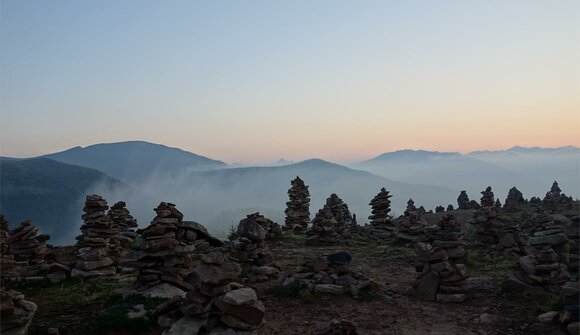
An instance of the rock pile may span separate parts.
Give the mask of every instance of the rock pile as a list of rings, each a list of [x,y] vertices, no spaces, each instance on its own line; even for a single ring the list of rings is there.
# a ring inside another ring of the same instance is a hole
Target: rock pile
[[[271,254],[266,252],[266,247],[265,240],[267,232],[259,222],[264,218],[258,213],[248,215],[239,222],[236,234],[238,238],[232,242],[230,256],[235,260],[243,265],[247,276],[246,280],[251,283],[265,281],[278,277],[279,269],[271,264],[273,260]]]
[[[191,278],[194,288],[188,291],[186,297],[175,297],[158,307],[153,314],[157,316],[158,324],[166,330],[162,334],[189,334],[193,335],[210,334],[257,334],[256,330],[262,326],[265,313],[265,308],[262,302],[258,299],[255,291],[236,282],[239,278],[242,269],[238,264],[227,259],[222,253],[213,252],[202,257],[201,263],[193,269]]]
[[[494,207],[484,207],[475,213],[476,231],[476,238],[479,243],[490,247],[486,252],[492,257],[501,257],[516,259],[527,254],[528,250],[527,244],[523,236],[520,228],[517,222],[507,222],[499,217],[499,210]]]
[[[9,232],[10,253],[14,258],[18,265],[22,265],[24,266],[44,263],[44,259],[47,252],[45,242],[50,239],[50,235],[43,234],[33,225],[31,221],[23,221],[19,227]]]
[[[465,190],[461,190],[460,194],[457,199],[458,207],[458,209],[463,210],[471,208],[469,206],[470,201],[468,196]]]
[[[30,301],[24,300],[24,295],[21,293],[13,290],[9,290],[2,287],[0,290],[0,314],[2,322],[0,324],[0,333],[7,335],[28,334],[28,328],[37,309],[37,305]]]
[[[10,248],[9,235],[9,229],[8,222],[2,214],[0,214],[0,268],[4,270],[12,268],[15,265],[14,256],[9,253]]]
[[[579,283],[576,281],[570,281],[561,286],[561,297],[563,304],[563,309],[559,311],[549,311],[538,316],[537,321],[532,327],[535,332],[539,334],[563,334],[576,335],[580,333],[579,314]]]
[[[564,232],[570,241],[568,245],[570,246],[569,255],[569,259],[568,268],[573,271],[577,271],[580,267],[580,225],[578,221],[580,219],[577,215],[574,219],[566,223],[563,227]]]
[[[504,204],[504,208],[507,210],[511,211],[515,211],[520,209],[524,206],[526,205],[526,201],[524,198],[522,193],[514,186],[509,191]]]
[[[338,223],[330,209],[326,207],[319,210],[312,222],[312,227],[308,231],[308,237],[306,241],[306,245],[335,245],[339,243],[339,230]]]
[[[435,212],[436,213],[441,213],[445,212],[445,207],[444,207],[440,205],[438,205],[437,207],[436,205]]]
[[[549,192],[547,192],[542,202],[543,207],[550,210],[555,211],[562,207],[570,209],[572,208],[573,198],[569,197],[562,193],[557,181],[554,182]]]
[[[324,257],[319,257],[305,260],[300,269],[295,273],[286,273],[280,276],[278,283],[281,287],[285,287],[293,285],[303,289],[306,292],[316,292],[326,294],[348,294],[357,297],[362,290],[369,289],[371,282],[368,277],[359,272],[351,271],[350,266],[352,259],[351,255],[344,251]]]
[[[262,215],[261,216],[259,212],[255,212],[257,213],[250,214],[258,224],[264,228],[266,232],[265,239],[268,240],[273,240],[277,239],[281,236],[282,230],[279,224],[276,223]]]
[[[326,200],[325,207],[331,210],[332,213],[337,222],[337,226],[338,232],[341,236],[346,237],[352,236],[350,230],[353,224],[353,217],[349,209],[347,204],[334,193]]]
[[[493,207],[495,203],[494,198],[494,194],[490,185],[485,190],[480,193],[482,194],[481,201],[481,207]]]
[[[426,220],[422,218],[422,213],[416,208],[412,199],[407,202],[407,207],[405,211],[403,216],[398,219],[399,225],[398,223],[399,230],[398,228],[397,238],[398,238],[410,241],[422,241],[425,237],[424,232],[424,228],[427,224]]]
[[[285,211],[286,216],[284,230],[287,230],[297,232],[306,232],[310,219],[310,214],[309,210],[310,200],[310,194],[307,186],[301,178],[297,177],[291,181],[291,187],[288,191],[289,201],[286,203],[287,207]]]
[[[110,276],[116,273],[115,259],[117,258],[117,240],[118,232],[117,227],[113,225],[110,219],[106,214],[106,210],[109,208],[105,199],[98,195],[88,195],[85,202],[84,213],[82,216],[84,223],[81,227],[82,234],[77,237],[77,245],[79,248],[77,252],[78,260],[70,276],[77,277]]]
[[[155,209],[156,216],[148,227],[137,231],[141,235],[134,240],[133,249],[129,255],[130,261],[126,262],[126,265],[139,269],[139,273],[133,285],[133,289],[143,293],[144,295],[161,296],[166,292],[170,298],[173,294],[182,296],[193,288],[185,279],[189,273],[192,262],[191,254],[195,249],[194,243],[189,243],[192,236],[186,238],[184,232],[181,241],[177,238],[179,228],[182,223],[183,215],[172,203],[161,202]]]
[[[566,235],[563,231],[563,228],[561,224],[556,224],[552,218],[552,217],[544,213],[541,213],[535,217],[536,223],[539,223],[528,241],[531,247],[538,250],[542,250],[553,249],[560,257],[559,261],[567,265],[569,261],[568,239]]]
[[[464,242],[462,242],[462,230],[452,214],[446,214],[437,226],[426,229],[426,234],[432,243],[417,243],[415,248],[416,254],[415,268],[420,274],[413,284],[412,293],[421,300],[443,302],[464,302],[467,298],[467,287],[465,283],[467,276],[467,255]]]
[[[396,228],[391,219],[389,212],[391,211],[390,206],[390,198],[392,197],[387,190],[383,187],[377,195],[373,198],[369,204],[372,209],[371,214],[368,218],[370,221],[370,225],[368,228],[368,232],[372,235],[380,239],[388,239],[394,237],[396,232]]]
[[[118,232],[118,236],[116,237],[122,247],[126,249],[130,247],[132,242],[138,235],[134,229],[138,227],[137,220],[132,217],[123,200],[114,204],[109,211],[107,215],[112,223],[117,228]]]

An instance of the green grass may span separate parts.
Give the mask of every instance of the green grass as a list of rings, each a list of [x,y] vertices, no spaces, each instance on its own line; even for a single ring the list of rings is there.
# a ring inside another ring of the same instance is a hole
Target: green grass
[[[232,242],[233,241],[237,238],[237,225],[233,224],[231,224],[228,230],[227,237],[228,241]]]

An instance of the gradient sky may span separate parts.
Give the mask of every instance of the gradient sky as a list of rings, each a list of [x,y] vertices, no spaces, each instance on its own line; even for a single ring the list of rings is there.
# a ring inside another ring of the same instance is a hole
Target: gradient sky
[[[255,163],[275,161],[281,157],[292,160],[316,157],[342,162],[369,158],[384,152],[406,148],[464,152],[479,149],[500,149],[515,145],[534,146],[580,145],[580,1],[568,1],[306,1],[145,1],[141,0],[57,1],[1,0],[1,82],[0,155],[26,157],[97,143],[140,139],[165,144],[229,162]]]

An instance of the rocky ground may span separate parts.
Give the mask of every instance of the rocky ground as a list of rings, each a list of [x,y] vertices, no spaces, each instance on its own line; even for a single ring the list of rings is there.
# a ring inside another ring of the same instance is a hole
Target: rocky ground
[[[492,261],[485,258],[480,250],[470,250],[471,255],[469,269],[472,276],[483,278],[486,288],[477,292],[466,302],[459,304],[445,304],[417,301],[407,296],[406,291],[416,276],[413,263],[414,252],[412,247],[391,245],[379,246],[372,240],[355,240],[348,246],[304,246],[304,238],[289,234],[278,241],[268,243],[274,259],[287,271],[293,271],[308,257],[346,250],[353,256],[352,268],[364,273],[373,280],[372,291],[355,298],[345,295],[340,296],[316,294],[299,295],[291,290],[276,288],[276,280],[253,284],[266,307],[266,325],[259,330],[258,334],[320,334],[329,324],[332,319],[347,319],[356,323],[360,332],[366,334],[531,334],[530,327],[540,311],[550,310],[550,301],[543,304],[533,304],[515,295],[502,295],[499,291],[499,283],[504,279],[511,268],[511,262],[503,259]],[[164,300],[132,297],[124,299],[117,293],[132,281],[104,280],[80,280],[76,279],[57,284],[11,284],[39,306],[30,329],[30,334],[47,334],[49,328],[58,328],[61,334],[158,334],[162,331],[145,315],[131,320],[126,315],[139,305],[143,305],[149,311]]]

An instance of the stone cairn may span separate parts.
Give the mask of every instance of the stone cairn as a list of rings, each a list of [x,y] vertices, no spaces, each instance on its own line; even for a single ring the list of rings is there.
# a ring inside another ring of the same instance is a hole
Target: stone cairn
[[[352,259],[351,255],[344,251],[321,257],[306,259],[296,273],[286,273],[280,276],[277,284],[282,287],[286,287],[295,285],[303,290],[300,294],[311,292],[340,295],[347,294],[357,297],[362,290],[370,289],[371,280],[359,272],[351,271],[350,266]]]
[[[460,226],[452,214],[446,214],[441,220],[438,225],[427,227],[426,232],[427,237],[431,243],[424,243],[420,242],[416,244],[416,258],[415,267],[419,275],[413,284],[411,292],[421,300],[443,302],[462,302],[467,299],[466,274],[467,255],[464,242],[462,242],[463,232]]]
[[[0,333],[7,335],[13,335],[28,334],[28,329],[30,324],[37,309],[37,305],[33,302],[27,301],[22,293],[2,287],[0,290],[0,316],[2,321],[0,324]]]
[[[445,207],[444,207],[440,205],[438,205],[437,207],[436,205],[435,212],[436,213],[441,213],[445,212]]]
[[[476,238],[478,243],[489,247],[487,253],[492,257],[502,257],[515,259],[527,254],[528,250],[526,242],[522,235],[519,225],[515,222],[507,222],[501,219],[499,215],[499,209],[495,207],[484,207],[474,214],[476,225]]]
[[[262,215],[261,216],[259,212],[255,212],[257,213],[250,214],[259,225],[266,230],[266,234],[265,239],[268,240],[274,240],[278,239],[281,235],[282,229],[279,224],[276,223],[272,220]]]
[[[306,241],[306,245],[335,245],[339,243],[339,225],[332,212],[327,206],[319,210],[312,222],[312,227],[308,231],[308,237]]]
[[[470,209],[470,201],[466,191],[464,190],[463,189],[460,193],[460,194],[457,199],[458,207],[460,210]]]
[[[333,215],[337,222],[337,226],[338,234],[344,238],[348,238],[352,237],[353,222],[356,226],[356,220],[351,213],[349,209],[347,204],[334,193],[332,193],[326,201],[325,207],[332,211]]]
[[[390,210],[390,198],[392,197],[387,190],[383,187],[377,195],[373,198],[369,204],[372,209],[371,214],[368,218],[370,221],[370,226],[368,227],[368,231],[371,235],[381,239],[389,239],[395,236],[396,228],[393,223],[389,214]]]
[[[416,208],[412,199],[407,202],[407,207],[402,217],[398,219],[399,223],[399,229],[397,234],[397,238],[407,240],[412,242],[419,241],[423,241],[425,237],[424,232],[424,228],[427,224],[420,211]]]
[[[29,220],[21,223],[19,227],[9,232],[10,251],[9,252],[14,258],[18,265],[23,265],[23,266],[40,264],[44,263],[44,259],[47,252],[45,242],[50,239],[50,235],[42,234]]]
[[[526,205],[526,201],[523,196],[522,192],[521,192],[514,186],[509,190],[508,194],[504,203],[504,208],[509,211],[516,211],[520,209]]]
[[[138,227],[137,220],[132,217],[123,200],[114,204],[109,211],[107,215],[113,224],[117,227],[118,233],[117,239],[119,243],[124,249],[129,249],[133,241],[138,235],[134,229]]]
[[[549,311],[538,316],[536,323],[532,325],[532,329],[539,334],[563,334],[576,335],[580,333],[579,314],[579,293],[580,289],[578,281],[569,281],[562,285],[560,294],[563,305],[563,309],[559,311]]]
[[[288,191],[289,201],[286,203],[287,207],[285,211],[286,216],[284,230],[292,231],[298,233],[306,231],[310,220],[310,214],[309,210],[310,200],[310,194],[307,186],[301,178],[297,177],[291,181],[291,187]]]
[[[266,281],[270,279],[277,278],[279,270],[273,263],[271,254],[266,252],[266,247],[265,240],[267,231],[259,222],[264,218],[258,213],[248,215],[239,222],[236,234],[237,238],[231,243],[231,247],[230,256],[236,261],[244,266],[244,271],[247,275],[246,281],[252,283]]]
[[[492,207],[495,205],[494,196],[491,186],[488,186],[485,190],[481,192],[482,196],[481,199],[481,207]]]
[[[10,254],[9,249],[10,251],[9,232],[9,227],[8,222],[2,214],[0,214],[0,268],[5,271],[14,267],[15,263],[14,256]]]
[[[133,285],[133,289],[146,295],[157,296],[158,292],[164,291],[178,295],[182,295],[194,288],[185,280],[193,263],[191,255],[195,249],[195,245],[182,236],[181,242],[177,237],[179,229],[182,223],[183,215],[172,203],[162,202],[154,209],[156,216],[148,227],[136,231],[141,235],[134,240],[133,249],[126,264],[140,271]],[[181,234],[185,236],[186,232]]]
[[[554,182],[549,192],[547,192],[542,202],[543,207],[547,209],[552,211],[556,211],[564,206],[564,208],[570,209],[572,208],[573,198],[569,197],[562,193],[557,181]]]
[[[88,195],[85,202],[84,213],[82,216],[84,223],[81,227],[82,234],[77,237],[77,245],[79,248],[77,252],[78,261],[71,273],[72,277],[111,276],[116,274],[116,268],[114,259],[118,257],[117,239],[118,231],[106,214],[107,209],[109,208],[105,199],[98,195]]]
[[[265,306],[257,297],[256,293],[253,289],[244,287],[238,282],[241,271],[239,264],[228,259],[222,252],[212,252],[202,257],[200,264],[193,269],[190,280],[194,287],[183,297],[177,296],[157,307],[153,314],[157,317],[158,324],[166,330],[161,334],[189,334],[193,335],[210,334],[240,334],[257,335],[256,330],[262,326],[265,313]]]
[[[563,225],[564,232],[569,240],[570,240],[569,245],[570,248],[569,253],[569,257],[568,268],[573,271],[577,272],[580,267],[580,219],[577,215],[574,219],[570,221]]]
[[[562,229],[562,225],[556,225],[552,219],[547,214],[543,213],[535,218],[542,223],[528,240],[530,247],[530,254],[520,257],[517,263],[509,276],[502,285],[503,289],[510,292],[532,292],[539,288],[543,288],[544,291],[555,293],[559,292],[560,286],[570,279],[570,275],[567,268],[568,256],[566,245],[568,240]]]

